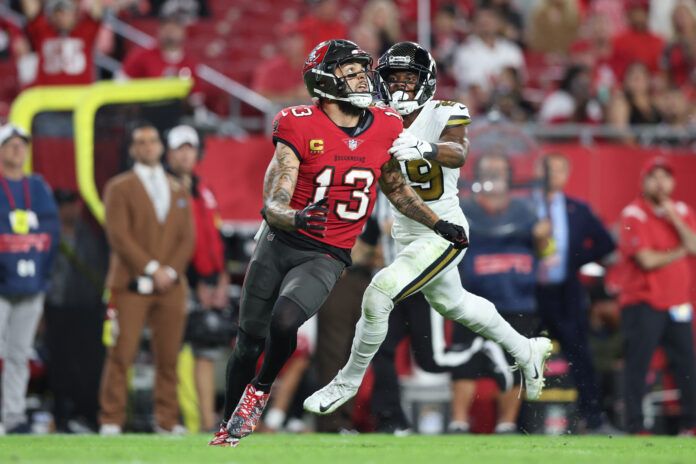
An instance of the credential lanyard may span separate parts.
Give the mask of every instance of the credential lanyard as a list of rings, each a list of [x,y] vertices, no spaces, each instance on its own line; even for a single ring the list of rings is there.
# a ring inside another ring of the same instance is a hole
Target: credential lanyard
[[[4,176],[0,176],[0,183],[9,201],[10,211],[14,211],[16,208],[16,203],[14,197]],[[24,203],[24,210],[31,210],[31,198],[29,186],[29,183],[26,177],[23,177]]]

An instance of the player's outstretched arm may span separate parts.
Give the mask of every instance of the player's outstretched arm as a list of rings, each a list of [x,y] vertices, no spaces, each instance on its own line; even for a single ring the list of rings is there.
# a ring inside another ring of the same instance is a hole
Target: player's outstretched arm
[[[401,171],[399,162],[396,159],[392,159],[384,164],[381,169],[380,186],[383,192],[400,213],[432,229],[439,219],[439,218],[425,203],[421,198],[410,186],[406,181]]]
[[[406,181],[402,174],[399,162],[394,158],[382,166],[382,175],[380,179],[380,185],[384,193],[393,205],[404,215],[432,229],[439,235],[452,243],[455,248],[460,249],[468,247],[468,238],[463,227],[441,219],[430,209]]]
[[[464,165],[469,151],[469,142],[466,136],[466,125],[462,124],[455,126],[446,128],[442,131],[438,143],[430,143],[419,139],[414,135],[407,131],[402,132],[394,142],[389,151],[398,161],[409,161],[418,159],[435,160],[441,165],[448,168],[458,168]]]
[[[299,171],[300,161],[294,153],[291,148],[279,141],[276,146],[275,154],[269,164],[265,175],[263,192],[265,219],[272,226],[285,230],[295,230],[295,215],[297,211],[291,208],[290,204],[295,188]]]

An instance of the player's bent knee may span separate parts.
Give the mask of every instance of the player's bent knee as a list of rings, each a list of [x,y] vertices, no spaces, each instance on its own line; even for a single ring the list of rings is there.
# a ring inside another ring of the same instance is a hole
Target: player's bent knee
[[[369,285],[371,287],[382,292],[385,295],[393,297],[399,292],[398,284],[399,280],[397,275],[398,271],[391,266],[381,269],[375,276],[374,276]]]
[[[377,320],[388,319],[390,313],[393,308],[394,304],[391,298],[380,289],[370,284],[367,288],[364,294],[362,304],[362,309],[364,316],[368,319]]]
[[[299,328],[307,319],[306,313],[299,304],[287,297],[281,296],[278,300],[274,308],[270,325],[270,333],[277,336],[286,336],[290,334],[296,333]]]
[[[263,352],[265,344],[265,339],[261,338],[253,337],[247,334],[243,330],[239,330],[237,340],[234,351],[234,355],[239,359],[245,360],[246,359],[250,359],[254,360],[258,359]]]

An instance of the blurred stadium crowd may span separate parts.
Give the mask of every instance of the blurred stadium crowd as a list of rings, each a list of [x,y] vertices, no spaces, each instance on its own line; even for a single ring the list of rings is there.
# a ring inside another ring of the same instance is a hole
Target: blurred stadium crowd
[[[3,0],[0,27],[0,117],[7,114],[9,103],[21,89],[33,85],[87,83],[113,77],[149,77],[163,75],[196,75],[193,105],[204,105],[222,116],[229,113],[229,99],[197,75],[197,64],[206,64],[281,105],[307,100],[300,72],[307,52],[318,42],[333,37],[350,37],[376,58],[396,41],[418,39],[418,2],[414,0],[231,1],[227,0],[123,0],[83,1],[74,9],[71,1],[48,1],[42,14],[39,0]],[[661,124],[683,129],[694,126],[696,11],[692,1],[606,0],[438,0],[429,2],[430,30],[428,40],[439,67],[439,97],[463,100],[475,116],[494,109],[515,121],[606,123],[621,130],[632,124]],[[59,46],[49,38],[62,35],[74,39]],[[126,33],[122,31],[129,25],[149,35]]]
[[[587,127],[595,127],[598,140],[612,142],[599,155],[618,152],[631,167],[607,192],[623,191],[621,199],[601,198],[588,207],[559,200],[566,186],[615,181],[603,174],[601,155],[591,169],[571,166],[583,154],[532,156],[521,163],[486,152],[485,129],[478,130],[477,164],[464,169],[473,177],[462,200],[468,216],[480,215],[471,230],[483,239],[505,223],[487,222],[485,211],[513,211],[524,229],[470,255],[461,267],[465,285],[492,300],[512,320],[522,318],[530,335],[544,328],[558,343],[549,371],[550,392],[539,402],[519,402],[495,349],[432,319],[433,330],[441,330],[443,356],[477,347],[476,362],[463,370],[425,367],[438,360],[432,333],[419,330],[422,319],[395,314],[389,341],[375,360],[374,369],[355,400],[331,417],[308,422],[301,409],[301,400],[332,377],[347,357],[364,287],[388,254],[389,219],[382,206],[354,252],[354,261],[313,323],[304,326],[296,354],[286,366],[265,419],[265,430],[345,432],[365,431],[439,433],[495,432],[580,433],[696,433],[696,418],[688,410],[696,390],[683,393],[694,364],[693,350],[684,347],[694,340],[653,315],[676,308],[673,322],[693,324],[680,299],[652,311],[642,306],[630,314],[644,313],[629,326],[618,310],[661,295],[637,295],[639,290],[618,291],[647,268],[624,268],[606,275],[603,267],[621,262],[613,248],[630,258],[636,238],[625,231],[626,216],[615,230],[597,220],[616,220],[618,210],[607,213],[602,204],[634,198],[640,182],[645,193],[677,178],[682,193],[696,194],[679,173],[696,165],[689,159],[696,142],[696,2],[692,0],[224,0],[0,0],[0,123],[8,119],[12,103],[24,88],[175,75],[195,81],[185,104],[186,121],[199,131],[181,125],[158,142],[167,168],[193,194],[196,232],[205,236],[187,272],[191,285],[186,343],[194,347],[179,362],[179,401],[183,423],[190,431],[217,429],[224,356],[233,342],[240,286],[254,241],[231,226],[219,241],[210,227],[219,225],[213,194],[194,173],[195,157],[214,150],[196,135],[261,135],[270,128],[244,122],[245,118],[309,100],[301,73],[308,52],[323,39],[350,38],[376,59],[396,41],[418,40],[431,51],[438,64],[437,98],[465,102],[475,121],[508,121],[517,125],[507,140],[537,146],[518,128],[559,128],[576,141]],[[52,184],[62,236],[32,358],[27,413],[3,406],[4,428],[15,432],[99,432],[99,387],[106,345],[113,344],[115,309],[102,294],[109,252],[106,234],[84,208],[75,190]],[[153,362],[151,332],[138,350],[130,376],[126,430],[181,433],[181,425],[157,423],[152,400],[153,378],[164,375]],[[681,235],[666,263],[683,265],[666,279],[682,282],[692,298],[694,286],[688,279],[696,244]],[[657,133],[650,142],[681,149],[679,162],[656,158],[641,167],[629,157],[647,158],[644,133]],[[667,219],[696,228],[692,211],[682,216],[669,201]],[[0,145],[30,138],[5,126]],[[120,142],[137,161],[135,140],[122,129]],[[59,124],[48,129],[37,120],[34,128],[52,135],[66,135]],[[549,235],[560,248],[533,246],[536,238]],[[521,168],[542,181],[523,185],[516,170]],[[625,357],[627,341],[646,347],[629,360]],[[657,344],[673,338],[682,341],[666,347],[672,370]],[[234,149],[271,153],[267,139],[261,149],[239,144]],[[427,357],[418,347],[417,337],[433,342]],[[194,158],[183,162],[179,149],[193,147]],[[647,396],[640,388],[626,393],[626,386],[647,381]],[[180,121],[154,121],[159,129],[170,129]],[[557,223],[557,212],[582,215]],[[10,184],[13,198],[21,196],[21,184]],[[622,174],[618,161],[607,172]],[[109,401],[102,385],[101,409]],[[126,167],[125,155],[113,166]],[[641,341],[652,328],[657,336]],[[413,355],[403,339],[410,335]],[[239,199],[226,208],[244,207]],[[507,388],[514,395],[498,395]]]

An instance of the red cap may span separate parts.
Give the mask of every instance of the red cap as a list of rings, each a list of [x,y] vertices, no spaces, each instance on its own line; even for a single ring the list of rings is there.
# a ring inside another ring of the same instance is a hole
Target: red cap
[[[670,161],[666,158],[661,156],[657,156],[648,160],[644,165],[641,170],[641,177],[642,179],[653,172],[656,169],[660,168],[670,173],[670,175],[674,175],[674,168]]]

